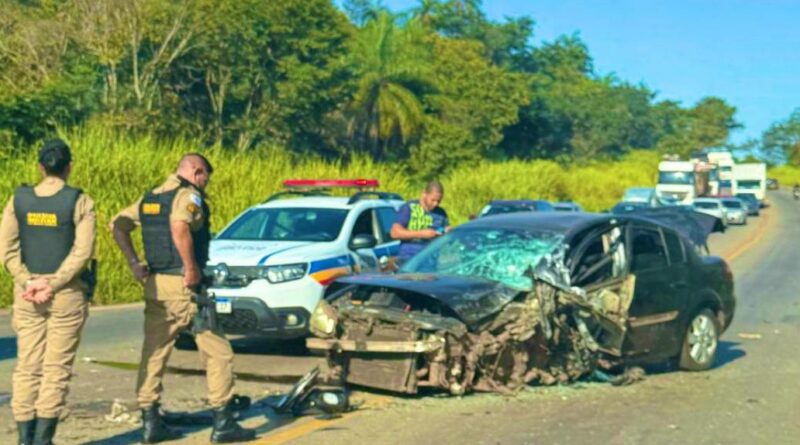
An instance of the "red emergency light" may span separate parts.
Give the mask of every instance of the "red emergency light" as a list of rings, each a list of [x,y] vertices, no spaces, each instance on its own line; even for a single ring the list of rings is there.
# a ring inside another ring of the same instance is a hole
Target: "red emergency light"
[[[371,188],[375,188],[379,187],[379,181],[376,179],[288,179],[283,182],[284,188]]]

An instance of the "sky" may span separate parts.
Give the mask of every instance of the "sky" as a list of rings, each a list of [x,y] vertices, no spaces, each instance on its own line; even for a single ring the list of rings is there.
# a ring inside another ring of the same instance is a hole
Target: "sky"
[[[623,80],[644,84],[658,93],[657,100],[670,99],[690,107],[704,96],[719,96],[737,108],[736,119],[745,126],[733,134],[731,140],[736,143],[758,137],[774,122],[785,119],[800,103],[800,0],[488,0],[484,0],[484,10],[492,20],[501,20],[505,17],[526,15],[535,19],[534,44],[553,40],[560,35],[578,33],[588,46],[597,72],[601,74],[613,73]],[[417,4],[417,0],[383,0],[384,5],[395,11],[406,9]]]

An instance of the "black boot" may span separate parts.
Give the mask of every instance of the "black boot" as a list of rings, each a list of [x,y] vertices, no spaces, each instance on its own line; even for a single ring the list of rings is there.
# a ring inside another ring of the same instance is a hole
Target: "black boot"
[[[161,417],[158,404],[154,404],[148,408],[142,409],[143,435],[142,443],[150,444],[182,438],[182,434],[173,430],[166,425]]]
[[[254,439],[256,434],[254,430],[241,427],[234,418],[234,412],[235,402],[232,400],[223,407],[213,410],[214,417],[213,422],[213,428],[211,438],[211,443],[229,443],[249,441]]]
[[[17,425],[19,437],[18,445],[32,445],[35,431],[36,419],[34,419],[27,421],[17,422]]]
[[[33,445],[53,445],[53,439],[59,419],[57,418],[36,418],[33,441]]]

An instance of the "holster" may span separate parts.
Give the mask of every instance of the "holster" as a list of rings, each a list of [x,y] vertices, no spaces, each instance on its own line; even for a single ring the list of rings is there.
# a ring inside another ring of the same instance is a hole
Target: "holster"
[[[198,287],[197,292],[193,291],[191,298],[193,302],[197,305],[197,312],[194,317],[192,324],[192,333],[197,334],[207,330],[214,331],[218,331],[219,327],[217,322],[216,303],[214,294],[208,292],[208,286],[205,279]]]
[[[97,284],[97,271],[98,263],[96,259],[90,259],[85,270],[79,276],[81,280],[85,283],[87,288],[86,295],[87,301],[93,298]]]

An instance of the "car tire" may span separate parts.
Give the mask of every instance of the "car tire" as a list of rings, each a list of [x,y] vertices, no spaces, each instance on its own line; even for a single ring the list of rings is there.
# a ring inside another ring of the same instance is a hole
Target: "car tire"
[[[719,345],[719,338],[720,328],[718,320],[712,311],[708,309],[702,309],[692,317],[685,330],[683,343],[679,361],[679,367],[684,370],[693,371],[701,371],[706,370],[712,367],[715,361]]]
[[[175,343],[175,348],[179,350],[197,350],[197,345],[193,336],[187,332],[180,332],[177,337]]]

